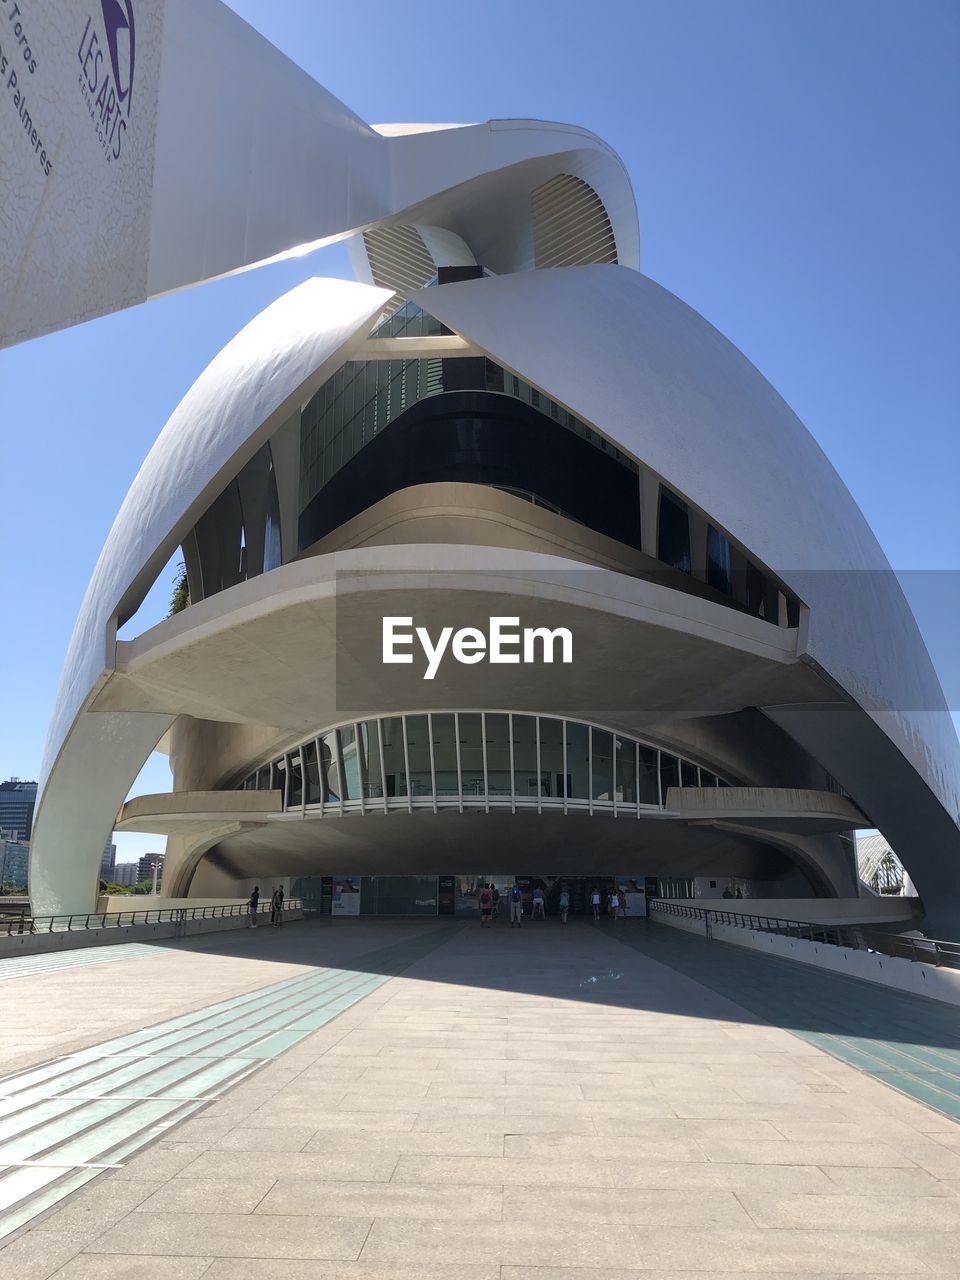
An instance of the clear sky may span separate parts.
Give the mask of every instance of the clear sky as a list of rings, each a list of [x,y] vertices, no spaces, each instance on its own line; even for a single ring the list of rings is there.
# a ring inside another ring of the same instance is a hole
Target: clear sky
[[[754,362],[798,413],[840,472],[903,578],[954,709],[960,705],[956,636],[960,635],[960,445],[957,299],[960,295],[960,171],[956,141],[960,112],[960,6],[949,0],[605,0],[484,0],[479,6],[369,0],[362,6],[299,0],[233,0],[232,7],[366,120],[463,122],[514,116],[571,121],[596,131],[623,156],[640,208],[642,269],[706,316]],[[87,579],[129,484],[175,403],[218,349],[263,306],[309,275],[348,275],[346,252],[339,247],[205,286],[0,353],[0,544],[3,550],[3,624],[0,630],[0,776],[36,777],[62,660]],[[155,757],[136,789],[165,790],[170,776]],[[142,612],[137,630],[164,614],[168,584],[163,583]],[[122,859],[162,844],[156,837],[122,837]]]

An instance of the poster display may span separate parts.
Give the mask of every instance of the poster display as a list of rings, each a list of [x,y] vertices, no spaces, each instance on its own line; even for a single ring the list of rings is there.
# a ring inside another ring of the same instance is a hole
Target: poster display
[[[332,908],[331,915],[336,916],[360,916],[360,894],[361,880],[360,876],[352,877],[334,876],[333,881]]]
[[[623,914],[627,917],[643,918],[648,915],[646,888],[646,878],[638,875],[619,880],[618,884],[623,900]]]

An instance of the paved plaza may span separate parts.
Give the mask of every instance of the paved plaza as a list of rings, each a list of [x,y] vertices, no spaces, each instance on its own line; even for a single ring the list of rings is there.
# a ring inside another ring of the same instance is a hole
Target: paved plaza
[[[3,1074],[31,1083],[30,1106],[51,1108],[51,1058],[69,1054],[70,1079],[94,1077],[99,1053],[132,1071],[168,1072],[190,1052],[209,1063],[244,1059],[239,1084],[221,1073],[221,1092],[185,1119],[156,1123],[135,1155],[102,1157],[111,1167],[21,1229],[0,1252],[0,1274],[31,1280],[274,1280],[626,1280],[630,1277],[960,1275],[960,1132],[953,1118],[841,1058],[870,1046],[923,1057],[947,1098],[954,1014],[925,1001],[892,1002],[876,988],[751,955],[749,986],[739,950],[641,922],[560,925],[551,920],[517,931],[501,925],[486,933],[471,923],[358,921],[307,923],[132,949],[102,963],[32,971],[11,961],[0,987]],[[8,1080],[0,1115],[0,1156],[18,1176],[43,1161],[9,1156],[17,1112]],[[89,1106],[76,1083],[58,1099]]]

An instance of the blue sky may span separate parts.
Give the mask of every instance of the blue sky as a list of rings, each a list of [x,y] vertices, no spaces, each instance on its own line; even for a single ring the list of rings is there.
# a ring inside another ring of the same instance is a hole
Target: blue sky
[[[955,142],[960,109],[960,8],[947,0],[831,0],[610,0],[602,6],[569,0],[455,6],[370,0],[362,7],[287,0],[272,5],[235,0],[231,6],[368,121],[458,121],[519,115],[575,122],[595,130],[621,154],[633,181],[640,210],[642,269],[715,323],[768,377],[809,427],[844,479],[903,578],[953,707],[960,706],[955,637],[960,633],[960,457],[957,299],[960,295],[960,173]],[[0,776],[36,776],[64,652],[85,584],[126,489],[173,406],[216,351],[259,309],[309,275],[348,275],[346,252],[339,246],[164,299],[0,353],[0,533],[6,590],[0,645]],[[154,760],[138,790],[168,787],[165,767]],[[125,837],[122,858],[159,844],[155,837]],[[159,618],[168,588],[164,582],[143,612],[147,622]]]

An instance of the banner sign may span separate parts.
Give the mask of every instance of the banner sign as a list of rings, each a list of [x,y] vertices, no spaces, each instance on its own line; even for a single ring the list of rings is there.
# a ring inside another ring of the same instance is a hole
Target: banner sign
[[[387,176],[385,140],[218,0],[0,0],[0,347],[132,305],[152,297],[256,264],[303,244],[338,238],[382,213],[378,192]]]

